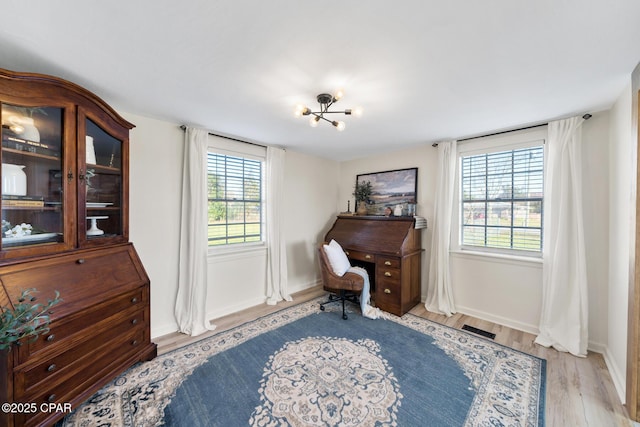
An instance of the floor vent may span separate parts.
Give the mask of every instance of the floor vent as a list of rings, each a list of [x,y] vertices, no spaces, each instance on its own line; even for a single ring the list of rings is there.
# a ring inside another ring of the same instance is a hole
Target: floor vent
[[[465,330],[491,339],[494,339],[496,335],[493,333],[464,324],[461,330]]]

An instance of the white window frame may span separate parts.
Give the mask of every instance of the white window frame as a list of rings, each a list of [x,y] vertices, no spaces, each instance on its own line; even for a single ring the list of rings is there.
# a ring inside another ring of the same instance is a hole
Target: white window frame
[[[540,126],[534,128],[504,133],[462,141],[458,143],[455,193],[452,223],[451,248],[452,252],[464,253],[515,259],[524,259],[541,260],[543,251],[530,251],[502,248],[493,248],[476,246],[462,245],[462,238],[461,209],[462,205],[461,184],[461,162],[463,157],[479,154],[485,154],[540,146],[544,146],[544,163],[543,168],[547,168],[547,161],[546,148],[544,144],[547,138],[547,126]],[[544,246],[544,224],[542,224],[541,237]],[[543,212],[544,210],[544,194],[543,196]]]
[[[266,250],[266,184],[266,148],[258,145],[242,142],[210,134],[207,152],[249,159],[262,162],[261,173],[261,241],[208,246],[208,253],[210,256],[215,255],[222,255]]]

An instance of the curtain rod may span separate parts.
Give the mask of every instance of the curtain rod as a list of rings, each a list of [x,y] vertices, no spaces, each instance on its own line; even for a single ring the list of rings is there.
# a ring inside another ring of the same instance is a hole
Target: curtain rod
[[[208,132],[209,135],[223,138],[239,142],[248,144],[253,145],[264,148],[268,148],[266,147],[268,146],[260,144],[239,139],[223,135],[217,134],[210,132]],[[181,125],[180,128],[184,131],[186,130],[187,126],[185,125]]]
[[[487,137],[492,136],[518,131],[526,130],[548,125],[548,121],[547,123],[543,123],[535,125],[514,129],[497,132],[484,135],[475,136],[461,139],[458,140],[458,142],[468,141],[473,139]],[[586,113],[581,117],[585,120],[590,119],[593,115]],[[431,147],[437,147],[439,143],[433,143]]]

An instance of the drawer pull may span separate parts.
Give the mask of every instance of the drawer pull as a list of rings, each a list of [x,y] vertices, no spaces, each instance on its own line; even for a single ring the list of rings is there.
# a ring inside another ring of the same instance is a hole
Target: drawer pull
[[[391,294],[391,290],[389,288],[385,288],[384,291],[385,294]]]
[[[81,259],[83,258],[79,259],[76,261],[78,265],[79,264],[83,264],[85,263],[85,259]]]
[[[46,337],[46,341],[50,342],[54,340],[55,338],[55,334],[52,334]]]
[[[138,319],[132,319],[131,322],[134,326],[136,324],[138,323]]]
[[[391,262],[390,261],[386,261],[383,263],[387,266],[391,266]]]
[[[47,401],[50,402],[54,402],[56,398],[56,395],[54,394],[52,394],[48,396]]]
[[[48,366],[47,370],[48,372],[52,372],[57,368],[55,364],[52,364]]]
[[[348,257],[350,255],[349,251],[345,251],[345,253]]]
[[[137,297],[133,297],[131,300],[131,303],[135,303],[134,304],[138,302],[138,301]]]
[[[138,341],[137,340],[133,340],[131,343],[132,346],[136,346],[138,343]]]
[[[365,259],[370,259],[373,257],[371,255],[367,254],[366,256],[365,254]]]
[[[383,274],[387,277],[391,277],[393,275],[389,272],[387,271]]]

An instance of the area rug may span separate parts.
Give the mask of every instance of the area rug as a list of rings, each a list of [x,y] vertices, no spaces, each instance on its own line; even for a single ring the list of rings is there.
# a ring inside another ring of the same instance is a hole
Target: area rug
[[[338,304],[319,312],[318,300],[312,300],[258,319],[135,366],[106,386],[60,423],[67,426],[266,426],[544,426],[545,384],[546,361],[500,345],[469,333],[444,326],[410,314],[374,320],[363,318],[355,308],[344,321]]]

